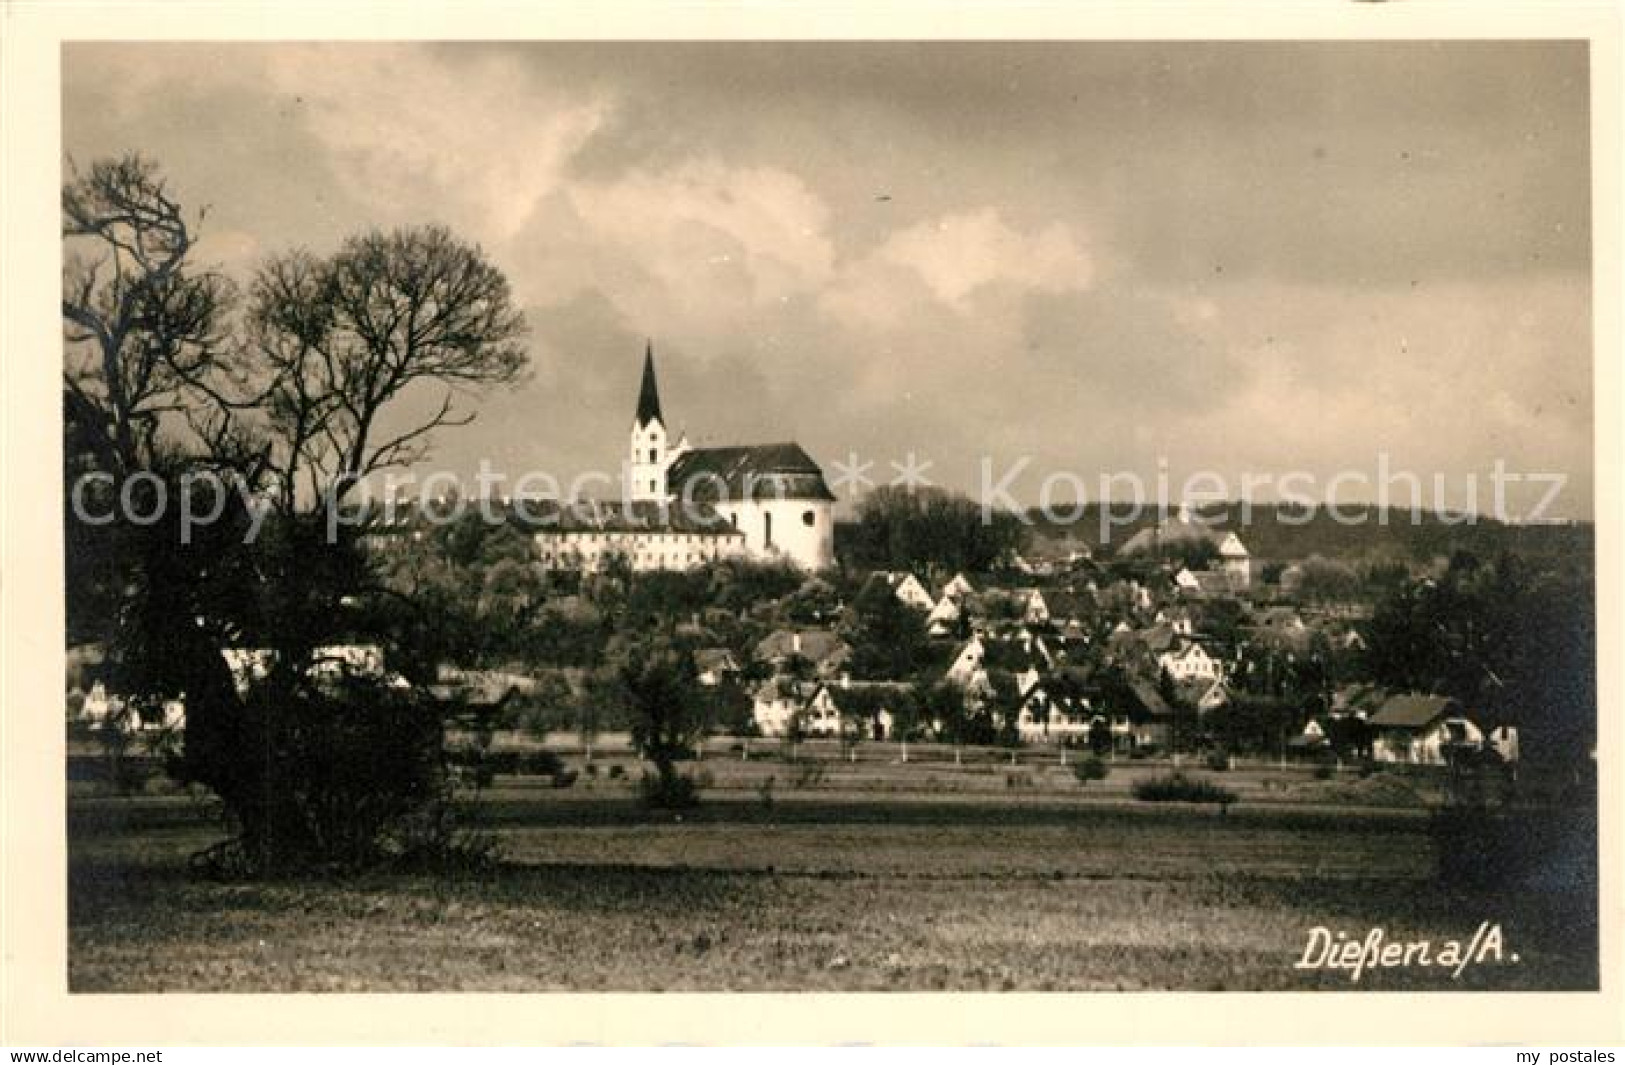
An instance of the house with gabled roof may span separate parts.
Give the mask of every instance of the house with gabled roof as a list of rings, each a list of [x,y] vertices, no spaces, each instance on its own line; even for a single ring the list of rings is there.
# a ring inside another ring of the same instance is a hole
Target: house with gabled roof
[[[947,637],[959,635],[964,627],[966,619],[960,600],[945,594],[931,610],[927,617],[926,622],[928,635],[935,637]]]
[[[771,633],[757,644],[752,657],[757,661],[766,663],[778,670],[797,658],[807,661],[821,677],[835,678],[846,670],[852,655],[852,647],[837,634],[827,629],[811,628],[782,628]]]
[[[1022,602],[1022,620],[1028,625],[1040,625],[1048,623],[1051,617],[1049,607],[1041,590],[1036,588],[1025,588],[1016,592]]]
[[[725,647],[709,647],[694,651],[694,658],[698,681],[702,686],[715,687],[737,679],[742,674],[742,668],[731,650]]]
[[[1250,553],[1234,531],[1226,534],[1218,545],[1221,570],[1227,575],[1232,590],[1243,590],[1250,587],[1252,574],[1251,570],[1252,562]]]
[[[1120,694],[1127,704],[1110,706],[1114,719],[1122,718],[1122,733],[1131,747],[1166,747],[1172,736],[1173,710],[1152,684],[1140,678],[1130,678],[1126,692]]]
[[[1016,726],[1019,737],[1028,743],[1071,742],[1088,737],[1093,721],[1099,716],[1087,695],[1064,684],[1056,684],[1040,680],[1023,693],[1017,712]]]
[[[842,719],[833,688],[821,681],[799,681],[786,677],[773,677],[759,685],[753,694],[753,719],[759,732],[766,737],[782,737],[790,734],[793,725],[799,725],[802,735],[811,738],[836,738],[842,735]]]
[[[1437,695],[1406,693],[1388,697],[1367,721],[1374,731],[1373,760],[1384,762],[1436,765],[1446,764],[1456,751],[1481,749],[1485,739],[1483,732],[1466,715],[1464,708],[1453,698]]]
[[[914,574],[904,571],[878,571],[874,577],[885,581],[899,601],[913,609],[923,612],[930,612],[936,604],[924,584]]]
[[[982,638],[978,636],[972,636],[959,650],[945,673],[945,680],[962,687],[970,683],[974,676],[982,670],[987,651]]]
[[[1198,642],[1192,640],[1180,639],[1172,646],[1157,656],[1158,671],[1166,673],[1176,681],[1199,680],[1210,683],[1223,677],[1223,665]]]

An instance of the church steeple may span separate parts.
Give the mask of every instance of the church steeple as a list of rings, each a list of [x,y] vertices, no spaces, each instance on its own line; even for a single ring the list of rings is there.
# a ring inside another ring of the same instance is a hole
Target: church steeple
[[[633,501],[662,501],[667,498],[666,483],[667,468],[673,456],[668,447],[668,433],[661,411],[650,343],[646,345],[645,358],[635,420],[629,435],[629,463],[625,475],[627,482],[627,498]]]
[[[646,351],[636,416],[636,425],[641,428],[657,420],[663,421],[652,358],[652,340],[646,343]]]

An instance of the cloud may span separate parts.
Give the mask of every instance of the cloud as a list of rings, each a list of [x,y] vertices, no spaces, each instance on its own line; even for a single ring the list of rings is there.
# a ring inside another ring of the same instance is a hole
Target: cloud
[[[510,278],[531,323],[535,378],[524,388],[485,398],[479,423],[444,438],[442,458],[466,465],[482,454],[556,470],[618,463],[645,337],[653,337],[672,416],[712,442],[796,437],[827,462],[853,449],[879,459],[919,450],[948,484],[974,488],[981,456],[1083,472],[1154,468],[1157,456],[1227,471],[1367,464],[1384,447],[1416,467],[1462,473],[1494,457],[1591,479],[1589,112],[1584,42],[1195,43],[566,43],[501,45],[71,44],[64,49],[64,145],[80,160],[136,146],[158,157],[187,205],[211,204],[202,250],[235,273],[293,243],[322,248],[367,227],[442,220],[481,245]]]
[[[956,305],[976,289],[998,280],[1049,293],[1089,287],[1093,267],[1065,223],[1055,222],[1030,235],[1017,232],[1005,224],[996,209],[986,208],[974,212],[947,216],[897,233],[876,253],[880,258],[915,269],[942,301]]]
[[[567,194],[572,206],[593,239],[643,262],[655,281],[672,293],[674,303],[703,304],[706,289],[718,281],[740,283],[746,287],[737,297],[761,304],[818,288],[831,273],[833,254],[827,235],[829,209],[799,178],[783,169],[759,167],[728,167],[713,158],[693,161],[661,173],[635,172],[610,183],[577,182]]]

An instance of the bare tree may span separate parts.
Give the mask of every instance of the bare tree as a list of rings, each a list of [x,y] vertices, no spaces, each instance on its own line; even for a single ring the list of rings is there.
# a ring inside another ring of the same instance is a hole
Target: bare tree
[[[212,403],[198,401],[218,394],[217,377],[227,369],[226,326],[233,300],[233,288],[222,275],[191,266],[196,235],[178,203],[169,195],[154,163],[136,154],[95,162],[87,173],[70,166],[71,179],[63,188],[64,281],[62,303],[65,343],[63,380],[66,409],[83,443],[103,470],[118,478],[154,465],[160,453],[160,430],[165,423],[184,424]],[[217,419],[211,431],[223,430]]]
[[[458,393],[516,380],[526,364],[523,318],[513,306],[507,281],[477,248],[460,242],[445,228],[431,225],[351,238],[331,259],[321,260],[301,250],[272,260],[262,268],[252,288],[249,315],[250,338],[270,379],[265,409],[274,449],[272,463],[285,510],[336,504],[370,474],[422,460],[435,429],[468,423],[472,416],[458,408]],[[435,390],[433,411],[400,425],[388,416],[411,391]]]

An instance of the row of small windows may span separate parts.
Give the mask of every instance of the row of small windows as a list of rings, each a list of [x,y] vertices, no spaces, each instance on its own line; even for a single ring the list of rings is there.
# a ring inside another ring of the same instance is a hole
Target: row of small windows
[[[601,542],[608,544],[625,541],[637,544],[658,540],[674,544],[685,544],[704,543],[721,534],[709,533],[685,533],[632,534],[623,532],[597,532],[587,533],[568,531],[561,535],[580,536],[587,544],[595,544]]]

